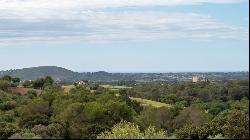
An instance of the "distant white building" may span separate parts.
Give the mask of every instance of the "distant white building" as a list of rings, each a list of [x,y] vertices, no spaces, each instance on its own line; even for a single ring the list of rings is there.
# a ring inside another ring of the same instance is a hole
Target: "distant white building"
[[[207,82],[209,80],[207,79],[206,79],[202,76],[194,75],[192,78],[192,82],[194,83],[203,82]]]
[[[77,84],[81,86],[83,85],[86,85],[86,82],[82,81],[77,82]]]
[[[192,77],[192,81],[193,83],[197,83],[197,82],[201,81],[201,77],[200,77],[196,75]]]

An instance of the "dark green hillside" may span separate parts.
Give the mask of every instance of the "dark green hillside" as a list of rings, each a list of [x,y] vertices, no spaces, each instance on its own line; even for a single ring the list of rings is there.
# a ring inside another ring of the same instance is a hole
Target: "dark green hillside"
[[[5,75],[9,75],[15,77],[19,77],[23,80],[32,80],[36,79],[40,77],[44,77],[48,75],[51,75],[52,78],[59,81],[71,81],[76,78],[77,78],[78,74],[78,73],[68,70],[67,69],[54,66],[40,66],[42,67],[24,68],[25,69],[11,70],[2,72],[2,76]],[[0,75],[1,77],[1,72]]]

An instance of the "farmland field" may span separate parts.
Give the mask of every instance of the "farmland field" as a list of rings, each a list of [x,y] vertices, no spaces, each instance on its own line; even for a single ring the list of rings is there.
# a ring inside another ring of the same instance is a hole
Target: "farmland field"
[[[65,92],[69,92],[70,90],[71,89],[75,87],[74,85],[65,85],[61,87],[63,88]]]
[[[101,85],[99,86],[107,89],[114,90],[126,89],[130,89],[133,87],[123,86],[119,86],[105,85]]]
[[[152,106],[157,108],[164,107],[172,107],[170,106],[172,105],[163,103],[150,100],[139,98],[130,97],[131,100],[134,100],[139,102],[144,106]]]

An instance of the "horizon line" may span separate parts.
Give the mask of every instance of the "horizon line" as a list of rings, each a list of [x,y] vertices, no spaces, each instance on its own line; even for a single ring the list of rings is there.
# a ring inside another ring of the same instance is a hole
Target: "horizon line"
[[[85,73],[92,72],[90,73],[99,72],[116,73],[225,73],[242,72],[249,72],[249,70],[206,70],[208,71],[204,70],[190,71],[191,70],[183,71],[178,70],[172,71],[166,71],[168,70],[164,71],[135,71],[137,70],[133,71],[134,70],[128,71],[120,71],[116,70],[112,71],[104,70],[92,70],[88,71],[84,70],[71,70],[73,69],[57,66],[33,66],[31,67],[17,68],[4,70],[0,69],[0,71],[3,71],[18,70],[31,68],[48,67],[55,67],[62,68],[75,72],[81,73]]]

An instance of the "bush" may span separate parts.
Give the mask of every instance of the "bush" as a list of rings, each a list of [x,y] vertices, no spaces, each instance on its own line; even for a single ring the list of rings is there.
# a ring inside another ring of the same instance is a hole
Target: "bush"
[[[114,125],[111,131],[112,132],[107,131],[100,134],[97,138],[100,139],[167,139],[166,132],[161,130],[157,132],[155,128],[150,126],[150,127],[143,132],[140,131],[139,126],[129,122],[123,121],[118,124]]]
[[[244,112],[240,111],[235,111],[233,112],[227,116],[227,121],[223,128],[223,133],[224,131],[225,136],[231,139],[249,139],[249,114],[245,114]]]
[[[8,90],[11,86],[10,82],[6,80],[0,80],[0,90],[4,90],[4,91]]]

